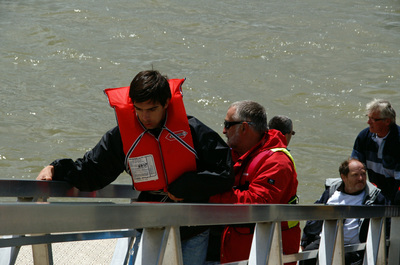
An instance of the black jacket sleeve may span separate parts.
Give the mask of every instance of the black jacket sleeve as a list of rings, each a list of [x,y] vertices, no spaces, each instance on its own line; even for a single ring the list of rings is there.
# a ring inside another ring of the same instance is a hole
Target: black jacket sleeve
[[[60,159],[56,160],[51,163],[54,167],[55,174],[52,180],[61,180],[66,181],[83,191],[91,191],[100,189],[106,186],[115,180],[125,169],[124,162],[125,155],[124,155],[120,133],[117,126],[106,133],[94,148],[87,152],[83,157],[74,161],[71,159]]]
[[[231,150],[219,135],[214,131],[192,116],[188,117],[195,149],[198,157],[197,162],[197,172],[186,172],[175,181],[169,185],[168,191],[178,198],[183,198],[187,202],[207,202],[210,196],[226,191],[232,188],[234,181],[234,177],[232,169],[232,165]]]
[[[303,230],[303,234],[301,240],[301,247],[305,247],[310,244],[316,240],[320,239],[320,234],[322,230],[323,222],[323,220],[310,220],[308,221],[307,221],[305,226]],[[329,191],[330,190],[326,189],[320,198],[320,199],[315,202],[315,204],[324,204],[328,201],[329,197]]]

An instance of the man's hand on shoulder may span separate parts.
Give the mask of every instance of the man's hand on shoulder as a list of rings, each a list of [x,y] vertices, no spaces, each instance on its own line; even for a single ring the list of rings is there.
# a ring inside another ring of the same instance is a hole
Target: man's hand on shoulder
[[[53,179],[54,173],[54,166],[49,165],[42,169],[41,171],[36,179],[37,180],[42,180],[51,181]]]

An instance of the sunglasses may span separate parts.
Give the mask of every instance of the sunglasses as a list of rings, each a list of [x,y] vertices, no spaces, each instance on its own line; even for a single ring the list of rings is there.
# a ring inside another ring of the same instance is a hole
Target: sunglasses
[[[238,124],[242,124],[244,122],[242,121],[232,121],[230,122],[225,120],[224,123],[224,128],[227,129],[228,129],[233,126]]]
[[[225,120],[224,123],[224,128],[227,129],[228,129],[233,126],[238,124],[242,124],[242,123],[246,122],[246,123],[251,125],[255,123],[248,121],[232,121],[230,122]]]

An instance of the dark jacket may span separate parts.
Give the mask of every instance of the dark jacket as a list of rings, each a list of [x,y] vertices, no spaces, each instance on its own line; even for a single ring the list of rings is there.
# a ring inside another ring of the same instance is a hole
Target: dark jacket
[[[378,145],[374,140],[375,134],[371,133],[368,127],[360,132],[355,141],[351,157],[356,158],[367,165],[369,181],[375,184],[392,203],[400,185],[400,127],[394,123],[390,127],[390,132],[386,138],[382,141],[382,153],[378,155]]]
[[[179,198],[185,198],[186,201],[195,202],[208,201],[209,196],[228,190],[232,187],[234,180],[231,168],[231,154],[230,149],[217,133],[193,117],[188,117],[190,127],[193,139],[195,149],[198,156],[196,172],[187,172],[169,186],[169,192]],[[51,163],[55,168],[54,180],[61,180],[69,182],[74,186],[83,191],[91,191],[101,189],[114,181],[125,169],[124,161],[125,156],[120,135],[119,128],[115,127],[106,133],[95,147],[86,153],[83,157],[74,161],[71,159],[58,159]]]
[[[301,246],[305,247],[310,244],[316,240],[320,239],[320,234],[322,230],[323,220],[314,220],[310,221],[307,221],[303,231],[301,242]],[[365,194],[363,200],[363,205],[387,205],[388,203],[385,197],[381,193],[381,191],[371,183],[368,180],[365,189]],[[333,194],[337,190],[342,187],[342,181],[339,177],[334,179],[326,179],[325,189],[326,188],[320,199],[315,202],[317,204],[326,204],[328,200]],[[369,219],[365,219],[361,220],[362,224],[360,225],[359,236],[360,242],[365,242],[367,236]]]
[[[232,161],[230,149],[219,135],[194,117],[188,116],[194,147],[197,153],[198,159],[196,160],[197,168],[197,172],[186,172],[169,185],[168,191],[176,197],[185,199],[184,202],[207,202],[210,196],[229,190],[233,187],[234,177],[232,170]],[[124,161],[125,157],[119,129],[117,126],[106,133],[95,147],[89,151],[81,158],[74,161],[71,159],[57,159],[50,164],[54,166],[55,174],[52,180],[59,180],[66,181],[83,191],[91,191],[101,189],[114,181],[125,169]],[[165,194],[156,194],[147,191],[140,193],[138,201],[162,201],[171,202]],[[191,231],[187,232],[182,231],[182,239],[189,237],[204,229],[194,227]]]

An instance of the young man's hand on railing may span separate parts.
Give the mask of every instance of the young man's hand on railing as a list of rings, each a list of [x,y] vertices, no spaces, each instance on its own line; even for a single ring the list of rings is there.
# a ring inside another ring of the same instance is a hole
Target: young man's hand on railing
[[[38,176],[37,176],[36,180],[44,180],[51,181],[53,179],[54,173],[54,166],[49,165],[42,169]]]

